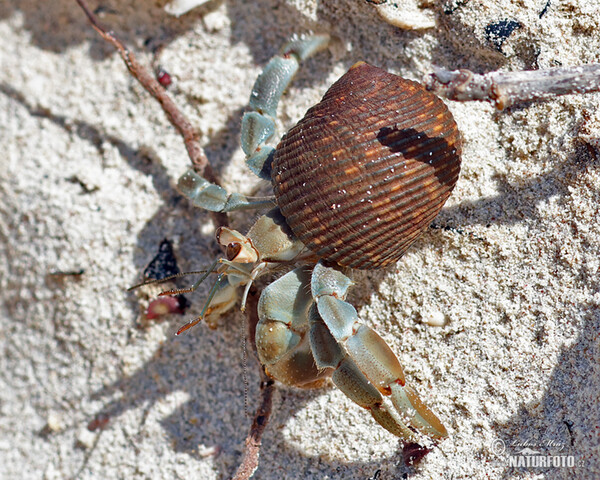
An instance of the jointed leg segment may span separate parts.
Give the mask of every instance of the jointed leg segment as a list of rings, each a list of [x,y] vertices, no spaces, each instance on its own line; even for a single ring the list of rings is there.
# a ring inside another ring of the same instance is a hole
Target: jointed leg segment
[[[247,156],[246,163],[255,174],[264,179],[271,180],[271,159],[274,148],[266,145],[275,133],[275,120],[278,102],[290,83],[299,67],[300,62],[327,46],[330,37],[323,35],[315,35],[306,38],[295,40],[284,46],[282,53],[271,59],[257,79],[251,93],[249,104],[251,111],[245,113],[242,120],[241,135],[242,148]],[[274,205],[273,198],[250,198],[238,193],[230,193],[221,187],[209,182],[191,169],[179,179],[178,189],[197,206],[211,211],[226,212],[237,210],[267,208]]]
[[[406,386],[402,368],[396,356],[384,340],[370,327],[360,324],[355,308],[344,300],[350,285],[349,279],[336,268],[326,266],[320,262],[315,266],[311,282],[311,289],[317,307],[311,317],[312,324],[318,326],[317,314],[331,335],[330,344],[318,343],[311,327],[311,341],[314,355],[319,366],[319,353],[329,348],[338,349],[337,367],[331,364],[332,359],[330,354],[327,365],[336,369],[332,378],[335,384],[358,404],[370,410],[374,418],[385,428],[396,435],[409,439],[414,437],[411,430],[416,430],[427,436],[438,439],[447,436],[447,431],[430,409],[424,405],[412,388]],[[384,406],[382,396],[390,397],[395,410],[388,409]],[[360,390],[359,401],[353,399]],[[336,342],[335,348],[331,340]]]
[[[307,267],[295,269],[266,288],[259,303],[259,322],[256,339],[260,359],[272,375],[282,382],[295,385],[313,382],[329,375],[338,388],[357,404],[369,410],[376,421],[393,434],[410,441],[417,441],[416,431],[435,439],[441,439],[447,435],[446,429],[410,386],[406,386],[402,368],[396,356],[382,338],[371,328],[360,323],[355,308],[344,300],[352,281],[337,269],[318,262],[311,273]],[[390,398],[393,406],[386,407],[385,397]],[[295,364],[295,360],[301,360],[301,365]]]

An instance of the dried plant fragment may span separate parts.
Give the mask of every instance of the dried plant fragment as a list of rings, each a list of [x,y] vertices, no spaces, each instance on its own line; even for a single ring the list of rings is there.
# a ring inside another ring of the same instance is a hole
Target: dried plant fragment
[[[436,27],[436,22],[434,14],[432,10],[428,8],[431,3],[426,1],[410,0],[403,1],[397,0],[367,0],[367,2],[372,4],[382,19],[393,26],[406,30],[420,30],[434,28]]]
[[[173,0],[165,6],[164,9],[168,14],[178,17],[187,13],[193,9],[208,2],[210,0]]]
[[[432,91],[438,95],[455,101],[468,101],[475,100],[492,102],[500,110],[518,103],[550,98],[562,95],[591,93],[600,91],[600,63],[581,66],[516,72],[493,72],[481,75],[464,69],[453,71],[442,69],[438,69],[427,78],[425,82],[428,90]]]

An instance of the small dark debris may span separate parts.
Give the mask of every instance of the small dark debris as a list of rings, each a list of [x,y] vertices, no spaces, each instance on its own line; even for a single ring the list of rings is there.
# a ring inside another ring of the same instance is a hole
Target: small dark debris
[[[49,272],[49,275],[54,277],[79,276],[83,275],[85,273],[85,269],[81,268],[80,269],[63,271],[64,270],[57,270]]]
[[[547,1],[544,7],[540,13],[539,14],[539,18],[541,19],[547,12],[550,6],[551,2],[551,0],[547,0]]]
[[[104,429],[109,422],[111,418],[107,415],[100,415],[102,414],[98,415],[92,420],[88,423],[87,428],[89,431],[93,432],[100,429]]]
[[[143,275],[145,279],[160,280],[179,274],[180,272],[174,252],[173,247],[173,242],[167,239],[163,239],[159,246],[157,253],[144,270]],[[158,318],[165,314],[172,313],[184,314],[191,304],[183,294],[178,295],[164,296],[159,297],[153,300],[149,303],[145,317],[145,320],[153,320]],[[143,322],[137,326],[144,329],[147,325]]]
[[[517,29],[523,26],[519,21],[505,19],[488,25],[484,28],[486,39],[501,53],[503,44],[510,35]]]
[[[157,80],[165,89],[169,87],[172,83],[172,77],[164,68],[160,67],[156,70],[156,78]]]
[[[380,478],[381,473],[381,469],[378,469],[371,478],[370,476],[368,480],[379,480]]]
[[[439,225],[435,223],[431,223],[429,227],[433,230],[441,230],[451,232],[456,234],[463,235],[467,234],[467,232],[466,232],[460,228],[450,226],[446,225]]]
[[[570,436],[570,440],[571,446],[574,446],[575,440],[573,434],[572,428],[574,425],[574,423],[573,422],[568,420],[564,420],[564,423],[566,426]]]
[[[427,448],[416,443],[409,443],[404,446],[402,453],[405,466],[413,466],[419,464],[422,460],[432,449]]]
[[[66,180],[71,183],[79,185],[82,189],[83,190],[82,194],[89,194],[99,190],[99,186],[91,186],[93,187],[88,186],[85,182],[75,175],[71,175],[73,176],[67,178]]]
[[[172,240],[163,239],[159,246],[158,252],[145,269],[143,273],[144,277],[159,280],[169,276],[179,274],[180,272],[174,252]]]
[[[454,0],[450,1],[444,2],[443,6],[443,10],[444,14],[449,15],[453,14],[454,12],[467,3],[468,0]]]

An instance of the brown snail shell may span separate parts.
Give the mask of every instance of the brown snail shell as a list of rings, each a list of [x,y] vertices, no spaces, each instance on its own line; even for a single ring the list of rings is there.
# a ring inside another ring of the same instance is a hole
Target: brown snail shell
[[[303,119],[284,136],[275,153],[273,161],[272,179],[278,206],[295,235],[318,256],[343,266],[362,269],[380,268],[397,261],[433,220],[449,196],[458,178],[460,167],[461,139],[456,123],[444,103],[418,83],[407,80],[365,63],[354,66],[331,87],[320,102],[309,110]]]

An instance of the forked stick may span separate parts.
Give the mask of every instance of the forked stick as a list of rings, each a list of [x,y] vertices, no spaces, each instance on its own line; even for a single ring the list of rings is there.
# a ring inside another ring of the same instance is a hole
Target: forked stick
[[[438,95],[452,100],[463,101],[479,100],[492,102],[500,110],[521,102],[525,102],[569,94],[580,94],[591,93],[600,91],[600,63],[581,66],[528,71],[508,72],[493,72],[481,75],[464,69],[453,71],[442,69],[438,69],[427,77],[426,82],[427,89],[432,91]]]

